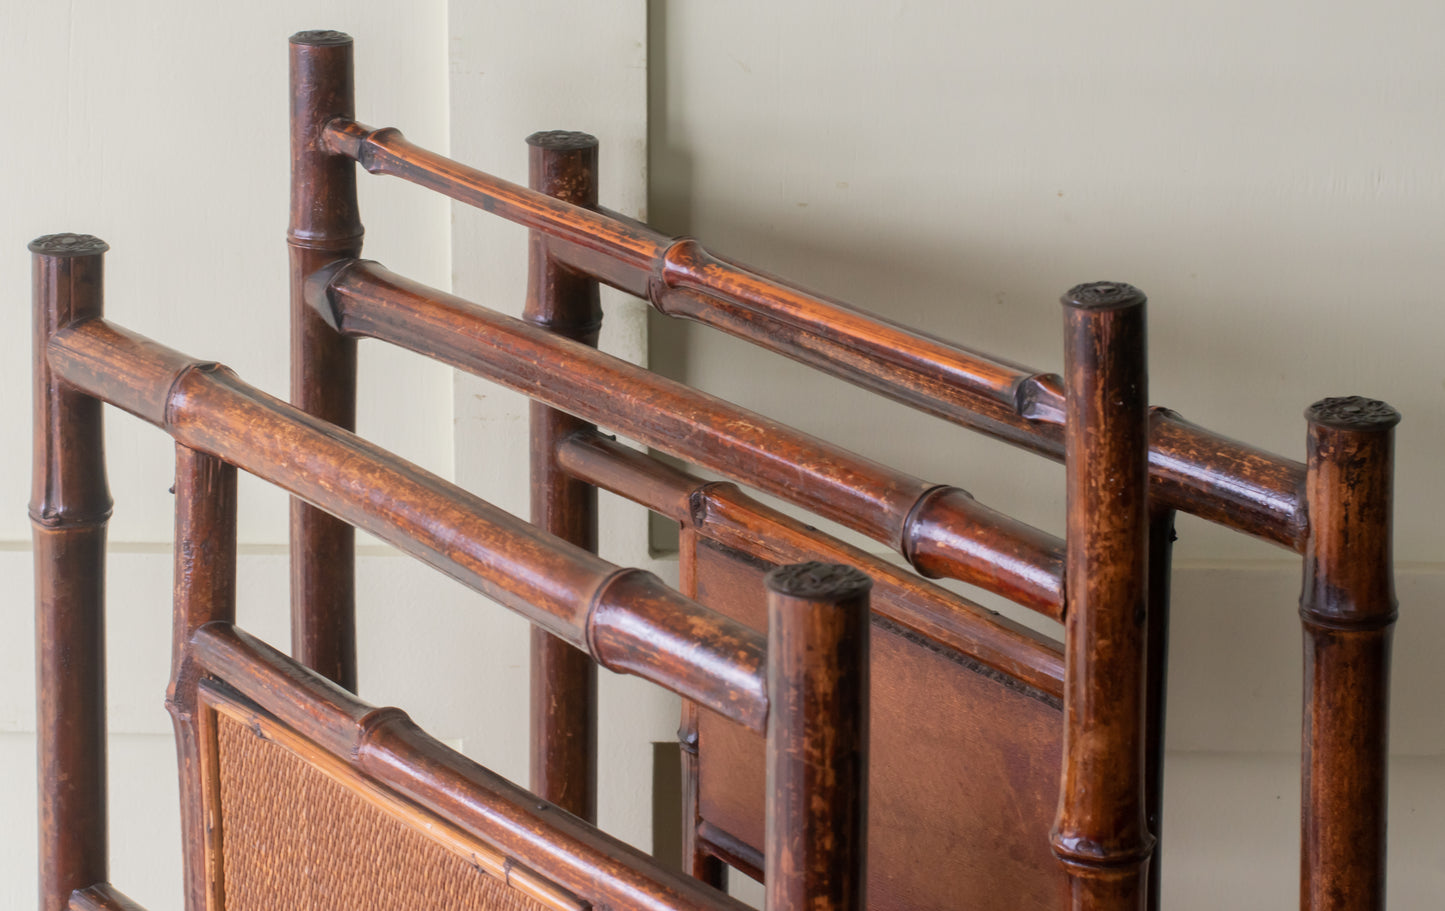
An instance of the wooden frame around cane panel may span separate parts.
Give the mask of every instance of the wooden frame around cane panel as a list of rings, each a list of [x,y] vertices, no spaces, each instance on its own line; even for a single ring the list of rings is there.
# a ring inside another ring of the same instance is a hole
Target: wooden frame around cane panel
[[[339,685],[235,629],[236,467],[283,487],[315,509],[372,533],[518,612],[610,669],[648,678],[755,729],[837,732],[856,730],[866,696],[866,645],[855,619],[867,616],[866,588],[846,566],[814,574],[808,591],[780,588],[796,601],[847,602],[850,625],[832,627],[810,612],[792,638],[794,661],[765,674],[763,637],[674,593],[649,573],[615,567],[335,427],[248,387],[224,367],[186,357],[102,319],[99,278],[104,243],[67,234],[36,241],[37,520],[86,516],[84,540],[37,546],[42,667],[41,712],[58,733],[42,738],[41,757],[50,773],[41,823],[42,909],[133,906],[105,880],[101,551],[92,533],[106,513],[97,407],[106,401],[168,431],[177,441],[174,669],[166,700],[177,727],[188,908],[218,911],[295,903],[315,907],[356,907],[376,890],[375,908],[429,904],[438,879],[446,900],[477,908],[701,908],[736,911],[738,903],[695,879],[661,869],[651,859],[427,738],[397,709],[370,709]],[[772,759],[773,774],[787,781],[796,812],[768,838],[787,840],[773,868],[778,883],[796,882],[778,908],[860,908],[865,814],[856,780],[867,749],[848,736],[832,738],[833,752],[785,747]],[[424,861],[422,879],[407,861],[421,839],[451,859]],[[274,820],[326,792],[299,830]],[[358,839],[331,837],[339,830],[409,847],[397,857]],[[839,664],[841,633],[849,631],[853,658]],[[835,835],[831,848],[805,835],[823,828]],[[833,698],[813,698],[820,674]],[[78,656],[88,663],[68,674],[63,665]]]

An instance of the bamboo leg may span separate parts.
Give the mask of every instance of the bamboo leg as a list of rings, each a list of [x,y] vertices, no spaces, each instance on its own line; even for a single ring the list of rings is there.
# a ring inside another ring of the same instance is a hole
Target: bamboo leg
[[[596,666],[585,653],[534,626],[531,641],[531,791],[589,821],[596,822]],[[557,445],[570,434],[595,427],[534,401],[531,405],[531,519],[534,524],[591,552],[597,551],[596,489],[562,471],[556,461]],[[556,264],[549,255],[545,236],[532,231],[530,242],[530,273],[525,319],[550,331],[595,346],[602,319],[597,283]],[[530,187],[574,204],[597,205],[597,140],[588,134],[556,131],[529,135]]]
[[[807,563],[778,568],[766,576],[769,621],[766,831],[765,836],[766,906],[769,911],[862,911],[866,898],[866,836],[870,614],[868,592],[872,582],[856,568],[835,564]]]
[[[1397,611],[1391,561],[1393,430],[1401,416],[1386,403],[1351,397],[1324,399],[1306,410],[1309,423],[1306,493],[1310,523],[1301,604],[1305,649],[1302,803],[1301,907],[1307,911],[1376,911],[1385,907],[1385,872],[1389,683],[1392,633]]]
[[[1065,741],[1060,803],[1051,845],[1068,873],[1072,909],[1115,911],[1145,907],[1147,868],[1152,846],[1145,819],[1145,730],[1146,586],[1148,533],[1146,486],[1147,407],[1144,294],[1125,284],[1101,283],[1075,287],[1065,297],[1067,410],[1065,432],[1067,495]]]
[[[210,864],[220,862],[207,851],[207,823],[202,784],[201,753],[196,685],[200,675],[186,648],[196,629],[210,621],[235,622],[237,473],[235,467],[177,443],[176,450],[176,512],[172,673],[166,700],[175,731],[179,771],[184,867],[184,892],[187,911],[221,907],[220,877]]]
[[[30,506],[35,552],[39,806],[39,906],[44,911],[67,908],[70,894],[108,879],[108,845],[104,647],[104,582],[106,526],[111,510],[104,463],[101,402],[61,384],[53,375],[46,355],[51,335],[71,324],[103,315],[103,242],[87,235],[61,234],[39,238],[28,246],[33,255],[34,336],[34,472]]]
[[[324,145],[323,128],[330,119],[355,117],[351,38],[338,32],[308,30],[290,38],[292,179],[289,239],[291,280],[291,399],[298,408],[348,430],[355,429],[355,341],[339,334],[305,303],[305,278],[335,260],[359,256],[363,234],[357,207],[354,161],[333,153]],[[350,690],[356,690],[354,586],[354,532],[351,526],[295,499],[291,505],[291,548],[292,650],[296,659]]]
[[[1171,563],[1172,547],[1175,540],[1175,511],[1151,499],[1149,507],[1149,540],[1146,684],[1146,746],[1145,805],[1148,830],[1155,840],[1155,848],[1149,864],[1147,907],[1155,911],[1161,907],[1160,895],[1162,870],[1159,847],[1162,837],[1166,725],[1167,679],[1169,644]]]
[[[727,890],[728,867],[704,848],[699,837],[699,827],[702,821],[700,805],[699,708],[695,702],[683,699],[678,733],[683,786],[681,855],[685,872],[719,890]],[[693,528],[683,524],[679,536],[679,589],[687,597],[697,601],[698,596],[696,576],[696,549],[698,534]]]

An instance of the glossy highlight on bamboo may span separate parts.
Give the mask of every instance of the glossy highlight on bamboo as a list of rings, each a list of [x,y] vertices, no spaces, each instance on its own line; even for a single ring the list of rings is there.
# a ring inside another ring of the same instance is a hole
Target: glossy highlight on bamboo
[[[762,671],[764,646],[756,634],[682,598],[650,574],[616,567],[547,535],[525,522],[347,432],[324,423],[246,385],[227,369],[197,361],[95,318],[57,333],[47,349],[52,369],[75,387],[160,426],[183,444],[207,453],[225,453],[225,459],[405,551],[539,624],[618,672],[640,674],[670,687],[752,727],[761,729],[767,713]],[[636,600],[617,603],[614,595]]]
[[[373,262],[357,261],[320,272],[308,285],[309,300],[343,333],[387,341],[488,378],[537,400],[793,502],[897,549],[925,575],[954,578],[987,589],[1057,619],[1062,616],[1062,547],[1056,538],[981,504],[965,491],[916,478],[590,348],[398,276]]]
[[[938,340],[711,254],[690,238],[670,238],[643,224],[612,214],[570,206],[415,146],[393,128],[375,129],[345,119],[329,123],[325,139],[334,152],[356,159],[371,173],[397,176],[549,235],[553,255],[585,274],[649,301],[662,313],[700,321],[914,407],[1057,460],[1063,459],[1064,400],[1060,378]],[[1167,409],[1158,409],[1148,459],[1156,494],[1167,505],[1299,551],[1304,547],[1303,465],[1198,428]]]
[[[1401,415],[1386,403],[1358,396],[1322,399],[1307,410],[1308,496],[1312,528],[1305,560],[1300,612],[1305,632],[1305,712],[1303,724],[1301,906],[1306,911],[1338,911],[1385,907],[1385,875],[1389,692],[1392,635],[1397,609],[1391,566],[1393,435]]]
[[[34,408],[33,482],[30,508],[35,554],[37,740],[39,787],[39,892],[42,911],[65,909],[72,891],[108,881],[108,832],[105,661],[105,546],[111,502],[106,479],[100,402],[66,385],[45,357],[51,340],[68,325],[99,319],[103,311],[103,256],[109,246],[89,234],[46,235],[31,242],[33,276]]]
[[[289,41],[291,94],[290,134],[292,159],[290,221],[287,238],[290,261],[291,328],[291,400],[299,409],[348,430],[355,430],[356,358],[355,342],[334,332],[304,302],[305,277],[336,259],[360,255],[363,233],[357,201],[355,163],[327,149],[324,129],[333,119],[354,117],[353,43],[348,35],[328,30],[299,32]],[[291,501],[291,584],[293,649],[298,659],[349,689],[356,689],[354,533],[352,527],[302,501]]]
[[[1145,362],[1145,296],[1122,282],[1075,286],[1064,297],[1065,331],[1067,543],[1068,614],[1066,619],[1065,750],[1058,814],[1051,842],[1069,877],[1071,907],[1080,911],[1143,911],[1147,897],[1147,868],[1153,845],[1145,814],[1147,553],[1147,386]]]
[[[531,640],[531,788],[536,794],[592,822],[596,817],[596,757],[597,719],[596,668],[586,653],[536,627]],[[594,554],[597,547],[597,489],[568,476],[556,466],[556,441],[592,427],[567,414],[535,402],[530,403],[531,521],[538,527]],[[595,347],[603,316],[596,282],[553,261],[543,237],[534,232],[530,238],[528,295],[523,318],[534,326]],[[588,134],[553,131],[528,136],[530,181],[532,188],[580,206],[596,206],[598,141]]]

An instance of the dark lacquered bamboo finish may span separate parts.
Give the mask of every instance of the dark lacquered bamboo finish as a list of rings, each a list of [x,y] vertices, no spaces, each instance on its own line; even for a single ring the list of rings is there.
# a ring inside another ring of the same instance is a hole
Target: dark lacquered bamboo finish
[[[101,883],[72,893],[69,902],[70,911],[146,911],[141,905],[107,883]]]
[[[216,858],[208,851],[212,823],[203,786],[203,742],[195,687],[203,673],[189,652],[189,642],[199,628],[210,622],[233,623],[235,619],[237,519],[237,473],[234,466],[179,444],[176,448],[174,587],[172,674],[165,701],[173,720],[179,771],[185,908],[190,911],[221,907],[224,901]]]
[[[793,502],[880,541],[904,555],[925,575],[955,578],[987,589],[1057,619],[1062,615],[1062,546],[1056,538],[976,501],[968,492],[917,478],[582,345],[398,276],[373,262],[357,261],[314,275],[307,291],[312,304],[345,334],[382,339],[496,381],[537,400]]]
[[[370,173],[397,176],[549,235],[553,255],[605,283],[650,301],[660,312],[702,321],[909,405],[1055,459],[1062,459],[1064,402],[1061,378],[937,340],[709,253],[691,238],[671,238],[623,216],[570,206],[413,145],[395,128],[377,129],[340,119],[327,127],[328,147],[361,163]],[[1159,409],[1151,437],[1149,471],[1162,503],[1301,552],[1306,528],[1301,491],[1304,465],[1201,429],[1166,409]]]
[[[531,640],[531,791],[583,818],[596,821],[596,667],[586,653],[536,627]],[[597,547],[596,489],[560,470],[556,458],[558,444],[570,434],[595,429],[588,423],[535,401],[530,404],[531,523],[594,554]],[[533,231],[529,247],[529,283],[524,319],[534,326],[595,347],[603,316],[596,282],[552,260],[544,236]],[[596,207],[598,141],[588,134],[553,131],[528,136],[531,188],[576,205]]]
[[[1305,634],[1305,708],[1303,729],[1301,907],[1310,911],[1349,911],[1384,908],[1389,694],[1391,639],[1397,611],[1391,564],[1393,433],[1401,415],[1383,402],[1355,397],[1325,399],[1308,408],[1308,498],[1311,522],[1300,608]]]
[[[1125,284],[1101,283],[1076,287],[1064,296],[1066,388],[1067,592],[1064,762],[1058,816],[1051,842],[1070,877],[1071,906],[1079,911],[1139,911],[1145,907],[1147,867],[1152,845],[1145,814],[1146,700],[1145,696],[1148,540],[1147,495],[1147,397],[1144,294]]]
[[[223,366],[201,363],[97,318],[61,331],[49,342],[50,361],[57,374],[72,385],[167,430],[178,442],[207,453],[225,453],[226,460],[424,561],[590,653],[603,667],[652,679],[754,729],[761,731],[767,712],[763,667],[765,647],[759,635],[683,598],[648,572],[619,568],[564,543],[471,494],[353,435],[301,412],[247,385]]]
[[[812,911],[862,911],[866,898],[869,654],[870,622],[868,577],[853,567],[837,564],[805,563],[779,568],[768,575],[769,689],[771,704],[767,735],[766,905],[770,909],[808,909]]]
[[[533,870],[595,907],[655,911],[742,911],[742,904],[677,872],[663,870],[643,853],[611,837],[452,750],[425,733],[399,708],[370,706],[296,664],[275,649],[229,624],[211,623],[198,630],[191,643],[193,658],[232,689],[275,718],[255,717],[256,724],[281,723],[306,739],[317,750],[359,772],[372,788],[385,789],[452,824],[503,856],[504,867],[522,876]],[[224,691],[202,683],[202,701],[224,700]]]
[[[1166,743],[1167,670],[1168,666],[1173,542],[1177,539],[1175,531],[1175,511],[1152,500],[1149,507],[1148,602],[1146,657],[1146,730],[1145,808],[1149,832],[1155,840],[1156,848],[1149,864],[1147,907],[1154,911],[1161,908],[1162,876],[1161,852],[1157,848],[1163,837],[1164,781]]]
[[[325,145],[324,130],[330,120],[354,117],[353,45],[350,37],[335,31],[308,31],[295,34],[290,40],[292,194],[288,235],[291,300],[291,402],[302,410],[347,430],[355,427],[356,341],[339,335],[304,304],[305,277],[336,259],[360,254],[363,233],[356,196],[355,165],[350,159],[335,154]],[[354,533],[352,527],[304,502],[293,501],[291,508],[292,651],[300,661],[351,690],[356,688],[354,577]]]
[[[88,235],[58,234],[33,240],[34,420],[33,484],[30,506],[35,551],[37,740],[39,785],[39,890],[41,911],[65,909],[72,891],[108,881],[108,836],[104,610],[106,525],[111,509],[104,462],[101,403],[65,385],[47,359],[49,339],[69,324],[101,317],[104,242]]]
[[[337,32],[304,32],[292,37],[291,295],[293,408],[246,386],[225,368],[183,356],[102,319],[100,241],[74,234],[37,239],[35,252],[35,525],[42,910],[134,907],[107,882],[103,609],[106,490],[99,417],[103,399],[163,428],[177,439],[176,634],[168,699],[181,763],[187,909],[218,906],[215,718],[223,710],[394,799],[421,820],[461,821],[477,844],[506,844],[499,870],[564,911],[587,907],[738,908],[700,883],[665,873],[562,810],[594,813],[595,666],[637,674],[682,694],[688,864],[706,883],[723,880],[719,858],[768,881],[769,909],[860,907],[866,896],[869,611],[863,585],[845,569],[789,568],[773,581],[769,647],[751,627],[679,595],[653,576],[596,558],[595,487],[634,497],[682,524],[683,588],[743,614],[760,606],[730,603],[771,565],[819,556],[865,568],[877,577],[879,653],[947,657],[975,677],[1065,716],[1062,775],[1042,737],[1013,737],[1024,716],[997,695],[967,703],[926,698],[907,658],[884,684],[886,711],[941,705],[992,742],[1013,800],[1047,779],[1059,797],[1053,834],[1026,863],[1069,883],[1071,907],[1117,911],[1158,905],[1158,868],[1150,856],[1160,826],[1172,512],[1187,511],[1304,554],[1305,699],[1301,903],[1310,910],[1383,908],[1390,639],[1395,613],[1389,542],[1394,409],[1370,399],[1327,399],[1310,408],[1307,465],[1218,436],[1146,401],[1143,296],[1124,284],[1083,285],[1069,293],[1064,375],[1022,367],[880,319],[598,207],[594,139],[565,132],[533,136],[531,189],[471,169],[354,120],[351,38]],[[979,504],[965,491],[915,478],[595,352],[598,281],[646,298],[659,312],[708,324],[926,412],[1067,463],[1068,533],[1064,542]],[[355,689],[353,523],[519,612],[536,626],[533,783],[552,803],[505,783],[427,738],[398,710],[366,707],[330,681]],[[533,397],[533,526],[354,437],[356,337],[377,337],[491,378]],[[361,261],[355,162],[514,220],[532,231],[527,319],[509,320]],[[234,628],[236,465],[293,493],[293,636],[296,655],[321,677]],[[897,550],[920,575],[959,578],[1066,622],[1066,655],[982,609],[754,502],[728,482],[704,482],[601,437],[597,424],[840,522]],[[769,730],[766,833],[723,824],[717,781],[744,782],[752,772],[719,749]],[[1013,873],[992,877],[1010,901],[1022,896]],[[903,749],[930,741],[937,727],[910,730]],[[974,753],[942,749],[940,765]]]

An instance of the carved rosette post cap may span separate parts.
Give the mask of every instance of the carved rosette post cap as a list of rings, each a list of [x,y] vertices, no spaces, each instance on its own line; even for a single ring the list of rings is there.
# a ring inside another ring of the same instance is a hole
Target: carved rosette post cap
[[[30,252],[47,256],[56,256],[67,257],[100,255],[109,250],[109,245],[101,239],[88,234],[58,233],[36,238],[27,245]]]
[[[1135,307],[1144,305],[1147,299],[1144,293],[1128,283],[1100,281],[1077,285],[1070,289],[1060,300],[1064,306],[1083,310],[1102,311]]]
[[[599,145],[598,139],[591,134],[583,132],[560,130],[534,132],[525,139],[529,146],[555,151],[575,151],[594,148]]]
[[[783,596],[810,601],[843,601],[862,596],[870,590],[872,582],[868,576],[857,568],[842,564],[823,563],[814,561],[780,567],[768,573],[765,582],[769,590]]]
[[[291,36],[289,40],[291,44],[317,47],[346,45],[351,44],[353,40],[351,36],[343,32],[334,30],[306,30],[298,32]]]
[[[1309,422],[1339,429],[1364,432],[1387,430],[1397,425],[1401,419],[1401,413],[1383,401],[1357,396],[1327,397],[1306,408],[1305,416]]]

